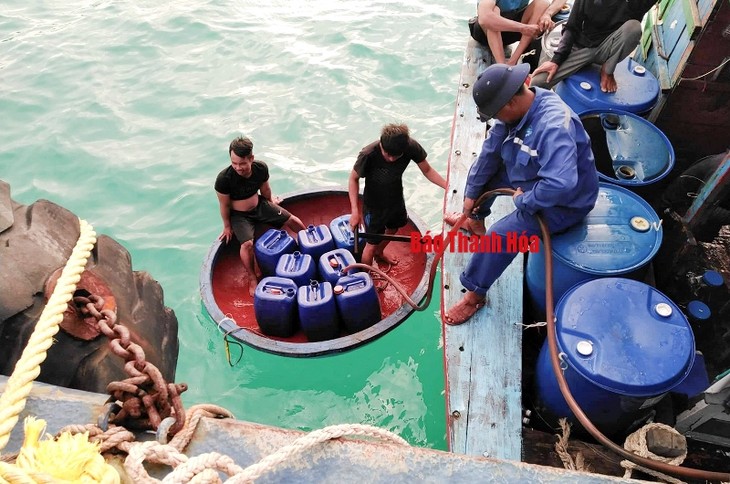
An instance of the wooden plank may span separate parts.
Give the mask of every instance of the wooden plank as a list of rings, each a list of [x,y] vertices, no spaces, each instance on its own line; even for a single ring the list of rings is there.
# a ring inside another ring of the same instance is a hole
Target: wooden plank
[[[518,257],[489,291],[490,305],[477,313],[468,323],[458,326],[443,325],[446,377],[449,447],[452,452],[470,455],[485,455],[504,459],[521,460],[521,327],[517,324],[522,322],[522,259]],[[477,76],[486,66],[483,49],[470,39],[463,62],[452,132],[452,142],[448,173],[449,188],[445,201],[445,212],[461,211],[465,183],[469,168],[478,155],[485,135],[485,125],[478,120],[470,89]],[[442,268],[442,307],[444,311],[461,299],[464,291],[458,278],[471,254],[448,251],[444,256]],[[493,206],[493,213],[486,222],[491,223],[513,210],[514,206],[508,197],[500,197]]]
[[[692,230],[703,225],[712,216],[712,212],[720,202],[726,197],[730,185],[730,151],[726,151],[724,160],[720,164],[714,174],[706,182],[685,215],[682,218],[684,223]]]
[[[701,29],[702,25],[696,0],[683,0],[683,9],[687,26],[687,29],[690,39],[695,39]]]

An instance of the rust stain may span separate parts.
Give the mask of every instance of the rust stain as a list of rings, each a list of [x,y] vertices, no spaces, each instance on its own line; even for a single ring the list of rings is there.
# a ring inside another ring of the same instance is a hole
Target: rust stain
[[[84,317],[72,298],[63,314],[63,319],[60,326],[65,332],[76,338],[87,341],[93,340],[101,334],[96,318],[90,315]],[[105,281],[89,269],[80,274],[80,278],[73,296],[85,296],[93,295],[100,296],[105,301],[102,309],[106,309],[116,312],[117,308],[116,300]],[[58,268],[47,280],[44,289],[44,297],[48,301],[62,272],[62,268]]]

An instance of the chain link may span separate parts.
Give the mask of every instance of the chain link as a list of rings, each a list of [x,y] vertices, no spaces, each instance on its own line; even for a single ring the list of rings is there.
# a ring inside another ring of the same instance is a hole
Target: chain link
[[[129,328],[117,322],[116,312],[104,308],[104,298],[93,294],[87,297],[79,296],[73,298],[83,317],[94,317],[102,333],[110,339],[109,347],[112,353],[126,360],[124,370],[130,377],[120,381],[115,381],[108,384],[107,389],[113,399],[118,403],[120,410],[115,414],[110,415],[109,423],[139,430],[157,430],[163,420],[172,416],[176,422],[169,428],[169,434],[174,435],[184,426],[185,414],[180,394],[187,390],[187,384],[167,383],[158,368],[146,359],[142,347],[131,341]]]

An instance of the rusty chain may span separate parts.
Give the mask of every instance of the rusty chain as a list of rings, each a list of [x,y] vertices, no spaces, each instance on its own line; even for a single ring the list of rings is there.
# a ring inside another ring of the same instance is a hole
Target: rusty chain
[[[129,329],[117,321],[116,312],[104,308],[104,299],[100,296],[92,294],[88,296],[77,296],[73,298],[73,303],[84,318],[91,316],[95,319],[101,332],[110,339],[109,347],[114,354],[126,360],[123,368],[130,378],[109,383],[107,389],[113,400],[117,402],[119,410],[109,416],[109,423],[139,430],[157,430],[163,420],[172,416],[176,422],[169,428],[169,434],[174,435],[182,428],[185,422],[185,412],[180,394],[187,390],[187,384],[167,383],[158,368],[146,359],[142,347],[131,341]]]

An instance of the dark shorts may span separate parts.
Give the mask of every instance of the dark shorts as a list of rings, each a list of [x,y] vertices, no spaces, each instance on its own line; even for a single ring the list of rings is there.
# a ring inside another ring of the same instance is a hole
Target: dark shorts
[[[519,42],[522,34],[518,32],[503,31],[501,35],[505,46],[509,45],[516,42]],[[507,12],[501,12],[501,17],[518,22],[521,22],[522,17],[527,7],[522,8],[524,9],[515,10]]]
[[[375,234],[384,234],[386,229],[397,229],[406,225],[408,221],[407,211],[404,205],[397,205],[383,209],[371,210],[365,206],[365,220],[366,232]],[[367,243],[377,245],[380,241],[372,241],[368,240]]]
[[[231,210],[230,216],[232,229],[238,240],[242,243],[254,239],[255,226],[264,224],[270,225],[276,228],[280,228],[287,222],[291,215],[288,211],[259,196],[259,201],[257,207],[250,211],[239,211]]]

